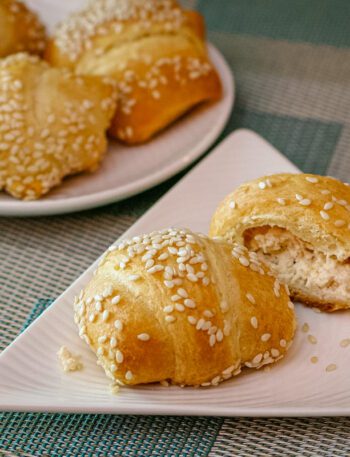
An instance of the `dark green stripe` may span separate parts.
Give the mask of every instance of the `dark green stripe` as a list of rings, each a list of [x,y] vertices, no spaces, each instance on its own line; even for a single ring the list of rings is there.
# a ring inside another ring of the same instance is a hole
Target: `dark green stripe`
[[[208,29],[222,31],[269,37],[274,39],[298,42],[308,42],[316,44],[323,44],[341,47],[350,47],[349,23],[350,13],[350,2],[346,0],[223,0],[199,0],[198,5],[200,10],[205,16]]]

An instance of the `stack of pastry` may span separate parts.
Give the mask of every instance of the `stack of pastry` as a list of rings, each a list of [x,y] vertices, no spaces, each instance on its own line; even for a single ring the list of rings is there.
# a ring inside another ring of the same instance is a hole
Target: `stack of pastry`
[[[182,10],[174,0],[96,0],[84,9],[69,17],[58,27],[54,36],[45,44],[45,31],[37,16],[17,0],[1,0],[0,5],[0,67],[0,118],[2,122],[0,130],[0,187],[15,197],[29,200],[38,198],[60,183],[64,176],[86,170],[95,170],[106,149],[106,131],[118,139],[127,143],[139,143],[147,140],[198,103],[219,98],[221,94],[220,80],[208,57],[205,42],[203,21],[198,13]],[[45,62],[28,54],[41,55],[45,49]],[[19,51],[29,53],[16,55]]]
[[[96,0],[85,9],[74,14],[59,26],[53,39],[49,42],[46,54],[47,60],[54,65],[71,67],[81,74],[108,75],[114,78],[118,84],[120,102],[110,129],[112,135],[128,143],[137,143],[148,140],[157,132],[199,102],[218,99],[221,94],[221,87],[219,78],[208,58],[204,37],[204,26],[202,17],[196,11],[183,11],[175,0]]]
[[[213,386],[240,373],[242,368],[259,369],[284,357],[292,342],[296,326],[294,310],[290,297],[324,311],[350,308],[350,237],[350,187],[332,178],[312,175],[279,174],[258,179],[242,185],[224,199],[212,217],[210,232],[211,238],[182,229],[168,229],[122,241],[108,249],[93,277],[74,302],[75,318],[81,338],[91,347],[108,376],[119,384],[131,385],[154,382],[196,386]]]

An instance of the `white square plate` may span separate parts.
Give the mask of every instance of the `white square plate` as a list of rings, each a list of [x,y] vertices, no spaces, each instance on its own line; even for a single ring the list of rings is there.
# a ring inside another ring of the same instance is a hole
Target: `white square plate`
[[[78,335],[73,319],[72,299],[88,281],[95,267],[96,262],[24,332],[0,355],[0,410],[6,410],[133,414],[213,415],[232,416],[303,416],[346,415],[350,413],[350,365],[348,361],[350,348],[341,348],[339,342],[350,335],[350,313],[320,314],[297,304],[299,328],[306,322],[310,325],[310,333],[317,338],[318,344],[310,344],[307,340],[307,334],[298,330],[295,341],[285,359],[267,371],[248,370],[242,375],[211,388],[193,388],[163,387],[156,385],[121,389],[118,395],[111,395],[108,381],[101,368],[97,367],[95,357]],[[231,135],[185,177],[136,223],[124,236],[131,236],[170,226],[190,227],[194,230],[207,232],[211,215],[224,196],[241,183],[265,174],[280,172],[299,172],[296,168],[263,139],[254,133],[246,130],[240,130]],[[85,367],[83,371],[64,375],[59,367],[56,354],[59,347],[65,343],[73,352],[81,354]],[[326,372],[325,367],[332,363],[337,364],[337,371]],[[316,364],[310,363],[311,356],[317,356],[320,361]]]

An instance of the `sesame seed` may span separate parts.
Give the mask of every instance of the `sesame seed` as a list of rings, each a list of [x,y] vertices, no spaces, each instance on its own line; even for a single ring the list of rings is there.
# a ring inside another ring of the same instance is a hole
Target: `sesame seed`
[[[281,339],[280,342],[280,346],[282,347],[286,347],[287,343],[285,339]]]
[[[205,321],[203,326],[202,326],[201,330],[205,331],[210,329],[212,324],[211,321]]]
[[[328,195],[332,192],[328,191],[330,190],[325,189],[321,190],[321,194],[326,195]]]
[[[122,321],[118,320],[117,319],[114,323],[114,327],[118,330],[121,331],[123,329],[123,325]]]
[[[164,283],[164,284],[166,287],[171,289],[172,288],[175,286],[174,281],[169,280],[165,280]]]
[[[155,261],[151,258],[150,258],[146,261],[145,266],[145,268],[148,269],[152,267],[155,263]]]
[[[184,304],[187,308],[191,308],[192,309],[196,307],[196,302],[195,304],[194,300],[190,299],[186,299],[184,300]]]
[[[150,335],[146,333],[140,333],[142,334],[138,334],[137,337],[140,341],[149,341],[150,339]]]
[[[304,323],[301,329],[302,331],[302,332],[306,333],[308,332],[310,328],[308,323]]]
[[[236,207],[236,202],[234,201],[230,201],[229,206],[231,209],[235,209]]]
[[[344,206],[348,205],[348,202],[345,200],[338,200],[337,203],[342,206]]]
[[[312,344],[317,344],[317,340],[315,336],[312,335],[308,335],[308,341]]]
[[[173,312],[174,308],[174,306],[172,305],[168,305],[164,307],[163,310],[165,313],[169,313]]]
[[[216,334],[216,340],[219,342],[223,341],[223,337],[224,337],[223,333],[221,329],[219,329]]]
[[[140,275],[138,274],[133,274],[128,276],[128,280],[133,281],[138,281],[136,280],[140,279]]]
[[[319,180],[315,177],[306,176],[308,177],[305,178],[308,182],[313,183],[317,183],[318,181]]]
[[[101,344],[105,343],[107,339],[107,336],[105,335],[101,336],[98,338],[98,343]]]
[[[193,316],[188,316],[188,318],[187,318],[189,323],[192,325],[196,325],[197,321],[197,319]]]
[[[325,368],[326,372],[331,372],[336,370],[337,369],[337,365],[335,364],[329,364],[326,368],[326,370]]]
[[[165,317],[165,321],[169,323],[171,323],[175,321],[177,319],[173,316],[168,315]]]
[[[102,296],[100,295],[95,295],[94,300],[97,301],[101,301],[102,300]]]
[[[326,211],[327,211],[333,208],[334,205],[333,202],[327,202],[326,204],[325,202],[324,209]]]
[[[336,226],[337,227],[341,227],[345,225],[347,223],[343,220],[339,220],[341,219],[337,220],[334,222],[335,227]]]
[[[175,302],[179,301],[181,298],[179,295],[176,294],[171,296],[171,300]]]
[[[115,364],[111,364],[110,366],[110,370],[111,372],[115,372],[117,369],[116,365]]]
[[[325,220],[329,220],[330,218],[329,213],[328,215],[325,211],[321,210],[320,213],[321,217]]]
[[[104,350],[101,346],[97,348],[97,355],[103,355],[104,354]]]
[[[215,315],[209,310],[205,310],[203,313],[204,316],[210,318],[211,318]]]
[[[112,305],[116,305],[120,302],[121,298],[121,296],[119,295],[115,295],[117,296],[113,297],[111,301]]]
[[[258,354],[253,358],[252,362],[254,365],[258,364],[262,361],[263,355],[264,354],[260,353]]]
[[[350,340],[348,337],[347,339],[343,339],[340,343],[340,346],[344,348],[349,346],[350,344]]]
[[[238,259],[241,264],[246,267],[248,267],[250,263],[248,259],[246,257],[240,256]]]
[[[180,303],[175,303],[175,309],[180,312],[183,312],[185,309],[184,305],[183,305]]]
[[[210,334],[209,340],[209,344],[212,348],[214,346],[216,342],[216,338],[215,334],[211,335]]]
[[[311,363],[312,363],[314,364],[318,362],[318,357],[314,356],[313,355],[310,359]]]
[[[261,336],[261,341],[266,342],[271,338],[271,334],[270,333],[266,333]]]
[[[123,362],[124,358],[124,357],[123,353],[119,350],[117,350],[116,353],[115,357],[117,362],[117,363],[121,364]]]
[[[197,330],[201,330],[205,322],[206,321],[202,318],[200,318],[197,323],[196,328]]]
[[[309,206],[311,204],[311,200],[309,199],[303,199],[299,201],[300,204],[304,206]]]
[[[216,376],[211,380],[211,384],[215,386],[216,385],[220,382],[221,378],[219,375],[217,376]]]
[[[197,282],[198,280],[197,276],[193,274],[189,273],[187,276],[187,279],[192,282]]]
[[[287,305],[289,309],[294,310],[294,303],[290,301],[289,300]]]
[[[222,300],[220,303],[220,308],[222,312],[227,312],[229,308],[228,304],[226,300]]]
[[[280,197],[275,200],[281,205],[285,205],[286,203],[286,202],[284,198],[280,198]]]
[[[182,285],[182,281],[183,282],[181,278],[177,278],[173,279],[173,281],[174,285]]]
[[[277,357],[280,355],[280,351],[278,349],[272,348],[271,351],[271,355],[276,358]]]
[[[125,377],[126,380],[131,381],[133,378],[133,374],[130,370],[126,372]]]
[[[295,198],[299,201],[303,200],[303,196],[299,194],[295,194]]]
[[[169,255],[169,254],[165,252],[161,254],[158,258],[158,260],[162,260],[160,261],[168,259]]]
[[[102,315],[102,319],[104,322],[108,320],[109,316],[109,314],[110,314],[108,310],[105,310]]]
[[[252,294],[251,293],[247,293],[246,296],[246,297],[250,303],[251,302],[252,304],[256,304],[256,302]]]
[[[263,181],[262,181],[258,183],[258,187],[262,190],[264,190],[266,187],[266,183]]]
[[[95,303],[95,307],[96,311],[101,312],[102,310],[102,303],[99,301]]]
[[[111,348],[115,348],[117,345],[117,341],[115,337],[113,335],[110,340],[110,346]]]
[[[203,276],[202,283],[204,286],[208,286],[210,282],[210,279],[209,278],[205,276],[204,278]]]
[[[182,288],[180,288],[177,290],[177,294],[184,298],[188,298],[188,294],[186,290]]]
[[[89,322],[91,322],[91,323],[95,321],[96,317],[96,314],[95,313],[91,313],[89,317]]]
[[[150,274],[153,274],[160,271],[164,270],[164,266],[160,265],[154,265],[154,266],[148,269],[147,268],[147,272]]]
[[[258,327],[258,321],[256,317],[254,315],[250,320],[250,322],[253,328],[257,329]]]

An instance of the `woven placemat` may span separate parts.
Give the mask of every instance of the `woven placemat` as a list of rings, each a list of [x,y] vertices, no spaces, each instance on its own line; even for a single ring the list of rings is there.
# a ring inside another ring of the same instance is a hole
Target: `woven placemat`
[[[349,0],[216,0],[199,0],[196,5],[206,17],[210,39],[221,49],[235,73],[237,94],[234,112],[221,138],[237,127],[251,128],[261,134],[304,171],[332,175],[350,181],[350,34],[348,28],[350,5]],[[137,417],[133,416],[33,414],[7,413],[0,415],[0,452],[11,452],[18,456],[83,457],[150,456],[284,456],[333,457],[350,455],[350,418],[278,418],[274,419],[246,418]],[[162,185],[126,201],[95,210],[73,215],[31,219],[0,219],[0,350],[10,343],[26,324],[30,322],[79,275],[152,204],[177,181],[176,177]],[[193,6],[196,0],[187,0]]]

